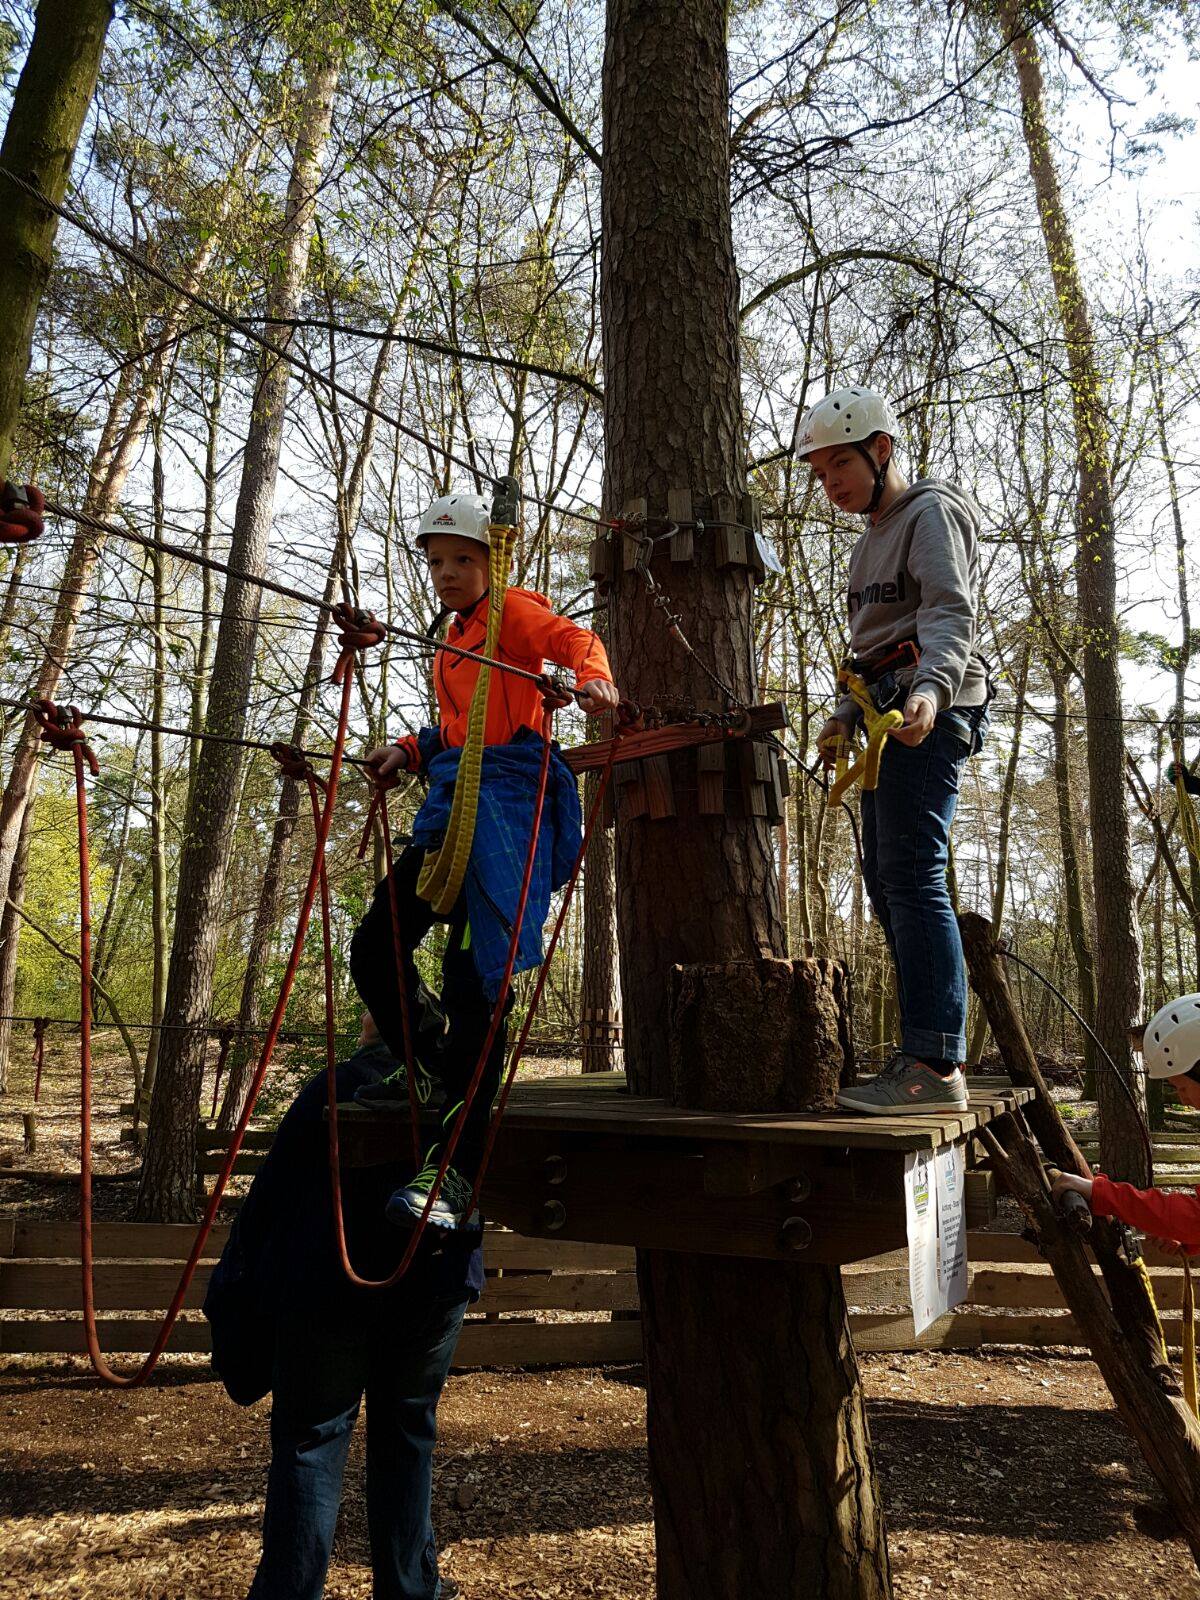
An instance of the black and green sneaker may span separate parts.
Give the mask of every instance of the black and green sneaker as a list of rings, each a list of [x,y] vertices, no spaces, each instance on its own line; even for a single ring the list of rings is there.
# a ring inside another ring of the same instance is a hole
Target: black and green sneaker
[[[395,1226],[410,1230],[419,1226],[438,1175],[440,1164],[439,1148],[435,1146],[428,1153],[425,1166],[405,1185],[392,1194],[385,1209],[387,1219]],[[452,1231],[477,1224],[478,1212],[467,1220],[466,1213],[471,1200],[472,1185],[452,1164],[447,1169],[436,1199],[429,1212],[428,1226],[443,1231]]]
[[[393,1110],[407,1108],[409,1104],[407,1070],[403,1063],[388,1075],[374,1082],[362,1085],[355,1091],[354,1102],[371,1110]],[[424,1107],[429,1103],[436,1081],[418,1061],[415,1065],[414,1084],[418,1106]]]

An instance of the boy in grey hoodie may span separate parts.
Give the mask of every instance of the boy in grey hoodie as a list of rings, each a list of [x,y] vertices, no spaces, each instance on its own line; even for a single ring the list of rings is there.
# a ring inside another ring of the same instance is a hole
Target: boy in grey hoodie
[[[894,462],[893,443],[898,425],[885,399],[863,387],[834,391],[807,412],[797,428],[796,455],[808,461],[832,502],[848,513],[865,515],[868,523],[851,556],[847,597],[854,668],[867,680],[879,709],[903,709],[904,723],[887,740],[876,790],[862,793],[863,868],[866,887],[895,962],[902,1024],[901,1047],[873,1082],[841,1092],[839,1103],[871,1114],[954,1112],[967,1109],[964,1062],[967,989],[961,942],[946,883],[950,833],[963,765],[981,744],[989,697],[986,667],[976,650],[980,573],[978,508],[954,485],[927,478],[909,485]],[[852,735],[859,711],[848,697],[822,729],[817,746],[830,766],[838,740]]]

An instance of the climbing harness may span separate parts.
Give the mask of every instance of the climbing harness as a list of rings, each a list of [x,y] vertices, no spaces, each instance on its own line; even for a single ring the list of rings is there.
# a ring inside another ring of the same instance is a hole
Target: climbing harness
[[[483,665],[482,658],[469,710],[466,736],[460,759],[446,833],[439,849],[428,851],[418,879],[417,892],[441,916],[448,915],[459,896],[468,865],[478,809],[486,733],[487,713],[493,674],[490,665]],[[498,651],[512,547],[516,536],[519,489],[514,479],[507,480],[493,507],[493,519],[489,527],[489,601],[484,656],[495,659]]]
[[[877,787],[884,745],[889,734],[903,725],[903,714],[896,710],[878,711],[865,679],[847,663],[839,669],[837,680],[838,689],[850,695],[862,716],[867,735],[866,746],[862,753],[852,760],[853,748],[851,740],[842,734],[828,743],[833,745],[835,760],[834,782],[829,786],[826,801],[828,808],[838,805],[853,786],[859,784],[864,792],[872,792]]]

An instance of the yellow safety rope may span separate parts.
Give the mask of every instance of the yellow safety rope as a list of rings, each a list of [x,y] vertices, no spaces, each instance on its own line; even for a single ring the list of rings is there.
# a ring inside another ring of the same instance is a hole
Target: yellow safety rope
[[[840,735],[835,744],[835,780],[828,790],[827,806],[839,805],[849,789],[859,782],[864,791],[872,791],[877,787],[884,744],[889,734],[903,724],[903,714],[895,710],[880,712],[876,707],[863,676],[844,666],[838,673],[838,689],[849,693],[861,712],[867,735],[866,747],[859,757],[851,763],[852,743]]]
[[[1183,1258],[1184,1274],[1181,1314],[1182,1326],[1182,1377],[1185,1400],[1193,1415],[1200,1418],[1197,1395],[1197,1376],[1194,1291],[1188,1258]],[[1134,1264],[1139,1273],[1155,1316],[1160,1341],[1163,1365],[1170,1367],[1170,1361],[1166,1338],[1154,1296],[1151,1279],[1143,1257],[1139,1255]]]
[[[1200,867],[1200,823],[1196,816],[1192,798],[1185,785],[1185,767],[1182,746],[1178,741],[1172,741],[1173,759],[1180,831],[1187,849],[1194,863]]]
[[[427,851],[419,877],[417,891],[439,916],[449,914],[460,894],[471,852],[479,801],[489,696],[493,669],[481,663],[468,714],[467,736],[461,754],[446,834],[439,848]],[[497,655],[512,548],[517,528],[493,522],[489,527],[489,607],[484,654],[495,659]]]

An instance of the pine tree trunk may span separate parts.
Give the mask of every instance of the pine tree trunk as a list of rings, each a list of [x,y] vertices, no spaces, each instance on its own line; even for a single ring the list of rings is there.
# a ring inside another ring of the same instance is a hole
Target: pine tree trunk
[[[195,1210],[195,1128],[199,1110],[212,980],[223,919],[223,898],[244,763],[241,748],[206,740],[198,759],[180,861],[176,919],[168,978],[165,1022],[137,1209],[141,1220],[190,1220]],[[336,59],[313,65],[301,106],[276,276],[266,295],[268,318],[289,319],[297,314],[309,253],[319,176],[329,132],[338,73]],[[229,566],[249,574],[263,574],[266,566],[290,370],[286,361],[268,351],[262,352],[230,548]],[[238,738],[244,731],[256,647],[261,591],[251,580],[228,579],[214,656],[206,723],[207,729]],[[289,336],[284,328],[275,341],[285,346]]]
[[[886,1551],[861,1391],[839,1276],[835,1271],[643,1251],[639,1253],[660,1600],[735,1600],[769,1594],[872,1600],[890,1593]],[[713,496],[743,491],[736,272],[730,226],[726,14],[722,0],[609,0],[605,51],[602,294],[606,388],[606,507],[645,497],[651,517],[666,515],[668,490],[691,490],[696,516],[712,520]],[[694,757],[683,751],[669,758],[677,815],[667,821],[625,816],[617,798],[617,895],[627,1067],[634,1092],[671,1095],[668,993],[673,966],[768,975],[783,944],[771,831],[765,820],[743,815],[735,785],[728,786],[724,816],[698,814]],[[712,531],[698,539],[694,561],[673,564],[662,549],[654,563],[689,640],[744,701],[754,696],[750,573],[742,566],[717,567]],[[709,704],[717,697],[712,683],[669,634],[637,574],[617,564],[610,609],[613,670],[623,692],[646,704],[671,693]],[[720,1053],[680,1082],[689,1100],[723,1096]],[[788,1405],[779,1406],[780,1374],[788,1374]],[[755,1024],[765,1036],[773,1019],[759,1011]]]
[[[31,46],[14,93],[0,153],[0,166],[34,185],[53,201],[63,201],[79,137],[95,88],[105,38],[114,10],[113,0],[40,0]],[[6,476],[40,302],[50,271],[58,218],[41,203],[0,177],[0,482]]]
[[[1104,396],[1089,308],[1055,166],[1046,117],[1042,73],[1035,32],[1036,16],[1016,0],[1002,0],[1000,12],[1019,83],[1023,130],[1043,236],[1065,338],[1074,419],[1077,468],[1075,564],[1080,628],[1083,633],[1083,687],[1089,721],[1088,754],[1089,807],[1096,914],[1096,1032],[1136,1097],[1141,1095],[1140,1080],[1133,1075],[1129,1049],[1129,1027],[1140,1017],[1142,1000],[1141,945],[1125,779],[1125,745],[1119,647],[1116,532]],[[1151,1180],[1134,1109],[1110,1072],[1102,1072],[1098,1082],[1101,1164],[1109,1175],[1144,1185]]]
[[[1051,661],[1049,666],[1054,692],[1055,711],[1052,724],[1055,792],[1063,875],[1067,928],[1073,952],[1081,1015],[1090,1027],[1095,1028],[1095,968],[1084,900],[1077,838],[1068,728],[1069,697],[1068,676],[1061,666]],[[1082,1043],[1085,1067],[1084,1097],[1094,1099],[1096,1095],[1097,1056],[1092,1038],[1084,1031]]]

